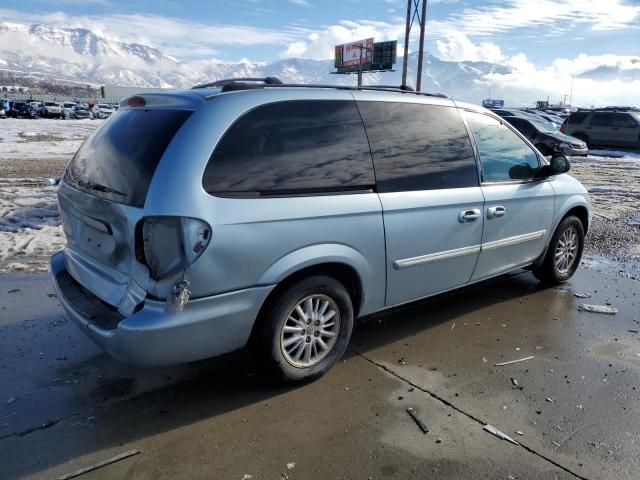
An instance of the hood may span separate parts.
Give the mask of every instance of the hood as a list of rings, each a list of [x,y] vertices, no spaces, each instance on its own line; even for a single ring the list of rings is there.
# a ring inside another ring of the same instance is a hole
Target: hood
[[[545,132],[544,135],[557,141],[563,143],[567,143],[577,145],[581,145],[586,144],[582,140],[562,133],[563,132],[557,131],[559,132],[553,132],[551,133]]]

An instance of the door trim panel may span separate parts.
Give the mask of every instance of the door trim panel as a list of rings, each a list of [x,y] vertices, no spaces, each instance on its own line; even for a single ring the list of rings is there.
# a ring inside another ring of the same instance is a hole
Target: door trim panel
[[[444,260],[447,260],[473,254],[479,253],[482,251],[489,251],[541,239],[546,235],[547,230],[541,230],[535,232],[519,235],[477,245],[450,250],[404,259],[394,261],[393,266],[397,270]]]

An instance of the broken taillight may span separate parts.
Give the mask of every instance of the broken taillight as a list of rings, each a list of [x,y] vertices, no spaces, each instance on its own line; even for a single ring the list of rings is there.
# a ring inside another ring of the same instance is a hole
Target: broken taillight
[[[182,217],[144,217],[138,229],[138,241],[141,247],[137,249],[139,260],[146,264],[149,269],[151,277],[156,280],[161,280],[183,272],[195,262],[208,245],[211,237],[211,227],[204,221],[192,218]]]

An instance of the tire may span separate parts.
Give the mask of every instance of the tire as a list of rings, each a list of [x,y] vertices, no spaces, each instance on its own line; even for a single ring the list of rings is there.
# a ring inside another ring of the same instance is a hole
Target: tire
[[[544,156],[550,155],[549,154],[549,150],[547,146],[541,143],[535,145],[539,152]]]
[[[580,134],[572,135],[576,138],[584,142],[589,150],[591,147],[591,145],[589,139],[585,134],[579,133]]]
[[[544,283],[552,285],[564,283],[572,277],[579,265],[583,252],[585,235],[582,223],[576,216],[568,216],[562,220],[553,235],[544,259],[541,264],[532,268],[532,272],[537,279]],[[567,243],[570,238],[574,238],[573,243]],[[573,248],[569,246],[562,247],[565,245],[573,245]],[[558,261],[555,260],[558,254]],[[564,260],[569,263],[563,263]]]
[[[300,382],[313,380],[325,374],[343,355],[348,345],[353,328],[354,316],[351,298],[343,284],[332,277],[323,275],[315,275],[303,279],[287,287],[267,308],[260,321],[253,343],[263,366],[279,380],[287,382]],[[306,315],[310,312],[314,312],[305,329],[303,325],[305,319],[297,307]],[[323,317],[330,317],[324,320],[324,328],[321,323]],[[325,313],[318,317],[323,309]],[[300,327],[300,336],[296,331]],[[329,348],[323,349],[322,344]],[[307,302],[311,299],[311,305]]]

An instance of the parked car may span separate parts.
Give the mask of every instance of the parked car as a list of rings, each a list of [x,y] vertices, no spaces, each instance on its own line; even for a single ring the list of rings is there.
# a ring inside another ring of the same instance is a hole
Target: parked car
[[[108,118],[115,111],[112,107],[111,105],[103,103],[99,104],[97,104],[94,108],[94,114],[95,118],[99,118],[101,119]]]
[[[604,110],[600,111],[580,111],[574,112],[566,119],[561,128],[562,132],[580,139],[590,146],[625,147],[640,148],[640,111],[629,110],[621,111]]]
[[[75,119],[85,119],[92,118],[91,112],[86,108],[80,106],[76,106],[71,109],[70,116],[70,118]]]
[[[545,123],[532,119],[528,119],[513,117],[505,117],[506,120],[531,142],[532,142],[541,153],[546,156],[556,153],[573,156],[584,156],[588,154],[588,149],[585,142],[577,138],[564,134]]]
[[[554,114],[550,114],[550,113],[532,110],[530,112],[547,121],[553,124],[556,128],[557,129],[559,129],[562,124],[564,120],[564,119]]]
[[[0,118],[2,119],[6,119],[7,117],[7,115],[5,110],[1,105],[0,107]]]
[[[176,364],[219,355],[250,344],[260,354],[260,363],[289,381],[313,379],[327,371],[345,353],[355,319],[525,267],[546,283],[561,283],[570,278],[578,267],[591,216],[587,190],[567,173],[570,165],[567,157],[554,156],[549,163],[525,137],[492,113],[478,106],[455,102],[445,97],[378,88],[283,86],[272,79],[251,83],[236,79],[181,92],[141,94],[124,99],[118,113],[94,131],[73,157],[60,184],[57,198],[67,242],[64,250],[52,256],[51,269],[59,301],[76,324],[101,347],[119,360],[140,365]]]
[[[503,118],[514,117],[537,121],[545,124],[552,129],[559,130],[560,124],[556,125],[539,115],[530,111],[521,110],[517,109],[492,109],[492,111],[498,115]]]
[[[77,106],[78,106],[78,102],[63,102],[61,105],[62,114],[64,119],[72,118],[73,109]]]
[[[8,116],[15,118],[35,119],[39,117],[37,110],[31,105],[27,103],[22,103],[14,102],[11,106]]]
[[[43,112],[41,116],[49,118],[63,118],[62,109],[60,103],[51,101],[44,101]]]

